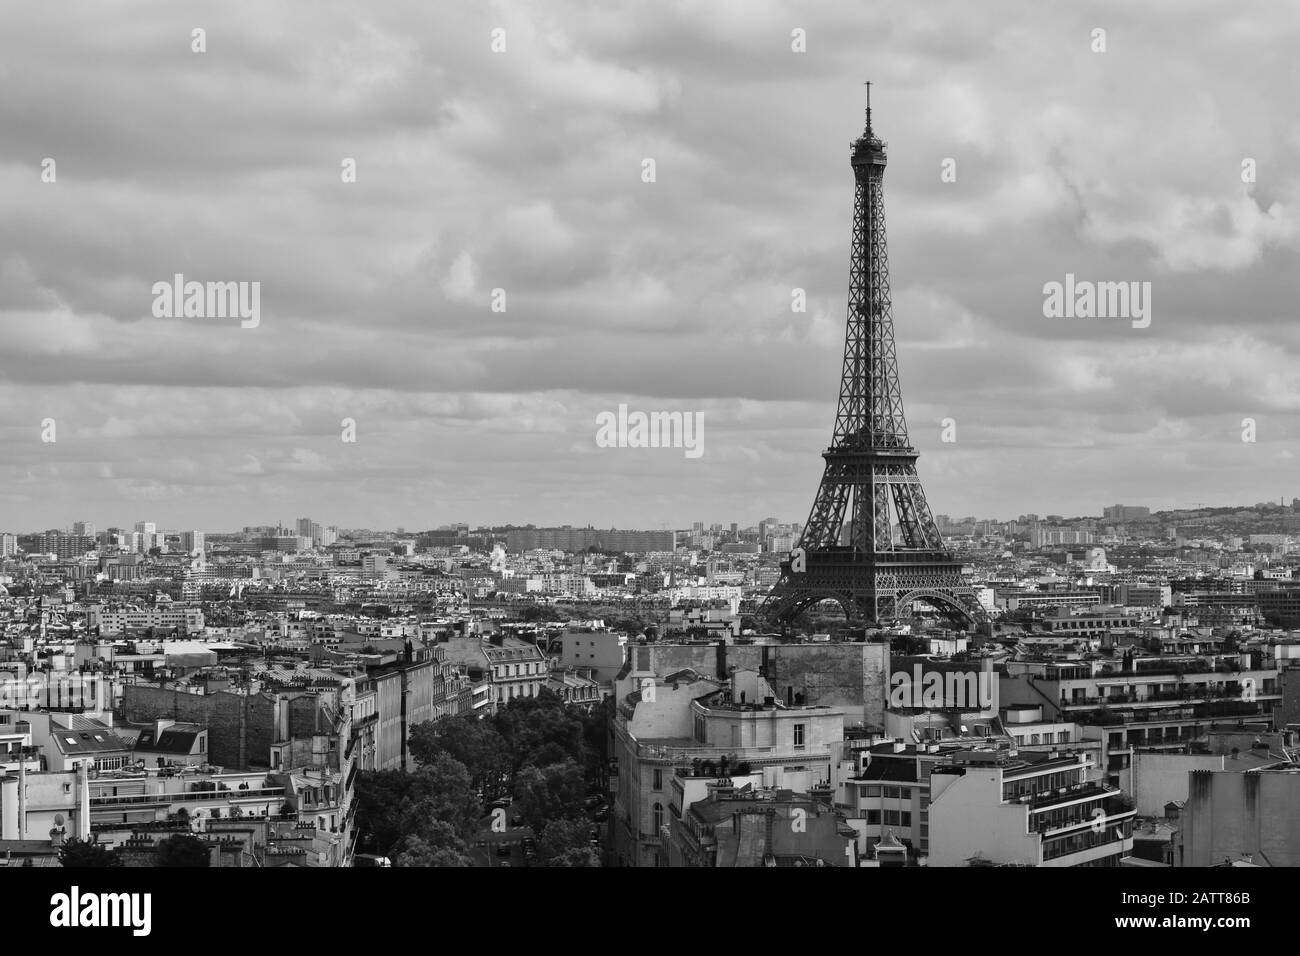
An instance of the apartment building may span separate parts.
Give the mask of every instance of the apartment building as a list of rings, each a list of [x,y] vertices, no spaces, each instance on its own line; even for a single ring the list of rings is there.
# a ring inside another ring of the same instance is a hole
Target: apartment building
[[[204,617],[201,608],[178,604],[165,604],[154,608],[92,606],[87,610],[88,625],[92,630],[97,628],[100,635],[106,636],[121,634],[128,630],[151,628],[167,631],[175,629],[182,634],[201,633],[204,626]]]
[[[949,764],[933,767],[930,780],[928,815],[929,837],[927,864],[933,866],[1006,865],[1063,867],[1068,866],[1112,867],[1133,850],[1132,825],[1137,812],[1118,788],[1088,778],[1093,765],[1087,755],[1067,750],[1033,754],[1010,750],[972,750],[954,754]]]
[[[536,697],[549,678],[549,666],[544,653],[535,644],[497,632],[489,635],[441,636],[437,646],[442,649],[447,662],[461,667],[473,682],[487,677],[492,693],[492,701],[497,704],[504,704],[517,697]]]
[[[670,866],[717,868],[744,867],[856,866],[856,835],[830,805],[814,796],[778,789],[756,789],[750,783],[738,788],[729,780],[710,782],[706,798],[692,803],[680,817],[672,816],[662,835],[662,856]]]
[[[843,710],[822,706],[787,706],[778,702],[770,684],[755,672],[735,672],[727,682],[713,680],[689,670],[663,676],[632,671],[615,684],[619,707],[613,723],[611,753],[616,763],[615,790],[610,822],[614,862],[623,866],[667,866],[662,833],[670,818],[681,820],[688,788],[686,781],[725,778],[739,784],[786,788],[803,792],[822,787],[828,795],[834,749],[843,736]]]

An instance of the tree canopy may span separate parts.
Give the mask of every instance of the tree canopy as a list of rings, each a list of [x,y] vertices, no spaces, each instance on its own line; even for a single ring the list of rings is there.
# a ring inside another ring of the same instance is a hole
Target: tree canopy
[[[210,867],[210,852],[208,846],[200,838],[187,834],[176,834],[161,841],[155,849],[155,867]]]
[[[357,780],[357,820],[374,852],[392,857],[396,866],[472,866],[471,844],[500,797],[509,796],[513,801],[508,812],[511,823],[531,827],[539,838],[536,863],[551,866],[600,866],[599,855],[590,845],[591,826],[583,806],[588,787],[600,785],[607,758],[607,707],[589,711],[567,704],[552,692],[544,691],[536,697],[514,699],[490,716],[462,715],[423,723],[413,727],[407,744],[418,769],[410,774],[397,771],[363,772]]]
[[[115,850],[89,839],[69,838],[60,846],[59,857],[61,866],[71,868],[105,868],[122,866],[122,862]]]

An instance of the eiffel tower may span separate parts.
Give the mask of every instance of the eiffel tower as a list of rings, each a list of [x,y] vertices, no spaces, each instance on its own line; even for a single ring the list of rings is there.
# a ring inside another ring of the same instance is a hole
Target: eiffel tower
[[[899,386],[891,305],[882,192],[886,145],[873,133],[868,85],[865,133],[850,146],[855,195],[846,340],[838,407],[832,444],[824,453],[825,471],[800,542],[781,566],[782,574],[759,612],[772,623],[787,624],[806,608],[828,598],[839,602],[850,624],[872,626],[902,619],[914,601],[924,601],[953,622],[966,627],[985,617],[969,584],[962,578],[961,565],[945,547],[915,470],[919,452],[909,442]]]

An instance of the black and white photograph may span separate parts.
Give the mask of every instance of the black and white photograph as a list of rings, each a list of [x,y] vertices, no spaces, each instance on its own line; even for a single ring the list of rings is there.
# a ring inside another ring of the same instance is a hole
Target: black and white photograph
[[[906,896],[893,915],[922,922],[943,897],[996,899],[1005,916],[1079,902],[1090,932],[1196,931],[1225,946],[1284,919],[1282,881],[1254,871],[1300,865],[1300,116],[1300,6],[1204,0],[825,0],[315,0],[74,0],[0,7],[0,864],[41,928],[103,930],[84,939],[176,938],[195,899],[282,899],[286,915],[320,905],[319,870],[389,870],[340,875],[358,899],[446,886],[475,907],[504,887],[543,899],[565,886],[526,869],[890,868],[838,888]],[[666,874],[569,874],[571,887],[693,889]],[[243,871],[167,877],[165,867]]]

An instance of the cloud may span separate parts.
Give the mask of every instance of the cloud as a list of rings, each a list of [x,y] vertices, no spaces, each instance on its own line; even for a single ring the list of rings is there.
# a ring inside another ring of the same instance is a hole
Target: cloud
[[[1092,8],[995,3],[976,14],[961,0],[921,8],[691,1],[662,5],[393,3],[371,8],[323,0],[305,16],[246,0],[186,5],[105,1],[80,10],[33,6],[0,36],[6,96],[0,100],[0,436],[0,522],[17,529],[147,519],[217,530],[310,514],[331,524],[416,527],[458,520],[649,526],[807,515],[832,427],[843,351],[853,188],[847,145],[862,130],[862,80],[872,79],[875,126],[890,144],[885,199],[900,379],[923,482],[935,510],[957,514],[1097,513],[1104,502],[1252,501],[1288,487],[1300,403],[1295,150],[1300,143],[1289,84],[1300,13],[1227,14],[1206,0]],[[595,447],[594,414],[619,406],[703,412],[709,425],[701,459]],[[151,316],[151,285],[179,273],[199,281],[261,281],[263,318],[257,329]],[[1152,326],[1044,319],[1041,287],[1068,274],[1099,280],[1152,282]],[[1259,446],[1242,448],[1240,418],[1258,418]],[[208,30],[208,53],[189,51],[193,26]],[[958,421],[956,444],[938,441],[943,417]],[[58,443],[39,441],[43,418],[58,420]],[[358,421],[358,442],[340,441],[341,418]],[[1107,27],[1107,53],[1089,49],[1096,25]],[[57,182],[41,182],[42,158],[57,160]],[[792,289],[806,290],[807,311],[791,312]],[[492,52],[492,29],[506,30],[507,52]],[[807,53],[791,51],[792,29],[805,30]],[[507,290],[506,312],[490,310],[494,288]],[[357,182],[341,181],[343,159],[356,160]],[[656,160],[656,181],[641,181],[643,159]],[[1242,182],[1243,159],[1255,161],[1255,182]]]

